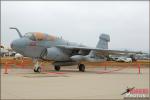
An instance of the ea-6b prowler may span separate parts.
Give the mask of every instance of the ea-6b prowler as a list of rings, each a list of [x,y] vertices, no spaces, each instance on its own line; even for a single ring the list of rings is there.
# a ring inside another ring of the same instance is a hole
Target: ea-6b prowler
[[[110,39],[109,35],[105,34],[101,34],[99,38],[99,40],[96,46],[96,48],[92,48],[82,45],[71,42],[66,41],[61,38],[50,35],[44,33],[38,32],[30,32],[26,33],[23,37],[22,35],[18,29],[16,28],[11,27],[10,29],[14,29],[17,31],[20,38],[15,40],[11,43],[11,48],[15,51],[23,55],[23,56],[30,57],[34,59],[36,59],[35,67],[34,68],[34,72],[40,72],[41,70],[40,64],[38,62],[40,59],[45,60],[53,61],[53,64],[56,71],[58,71],[60,70],[60,66],[78,65],[79,71],[84,72],[85,70],[85,65],[82,63],[80,62],[84,61],[95,62],[99,62],[106,61],[109,54],[128,53],[140,53],[138,52],[121,51],[117,50],[108,50],[108,43],[110,40]]]

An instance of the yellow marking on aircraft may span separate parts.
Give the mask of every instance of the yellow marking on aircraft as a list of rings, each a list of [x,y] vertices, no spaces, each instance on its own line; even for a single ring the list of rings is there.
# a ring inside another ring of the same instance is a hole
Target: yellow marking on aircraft
[[[57,37],[52,35],[45,34],[40,32],[35,32],[34,35],[36,38],[36,40],[46,40],[53,41],[57,39]]]
[[[56,40],[57,37],[50,35],[48,35],[48,40],[52,41]]]
[[[44,40],[46,38],[44,33],[39,32],[35,32],[34,34],[37,40]]]

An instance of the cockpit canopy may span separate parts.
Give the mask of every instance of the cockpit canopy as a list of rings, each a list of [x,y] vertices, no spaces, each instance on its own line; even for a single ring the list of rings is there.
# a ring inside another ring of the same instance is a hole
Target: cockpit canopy
[[[43,33],[39,32],[29,32],[25,34],[24,37],[26,37],[30,39],[31,40],[36,41],[40,41],[44,40],[53,41],[57,39],[57,37]]]

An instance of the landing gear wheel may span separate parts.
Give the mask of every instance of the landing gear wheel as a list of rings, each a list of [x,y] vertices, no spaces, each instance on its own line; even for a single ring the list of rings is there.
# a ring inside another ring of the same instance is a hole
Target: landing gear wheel
[[[39,68],[34,68],[34,72],[39,72],[40,74],[41,70],[41,67],[37,67]]]
[[[37,69],[37,73],[38,71],[40,74],[41,70],[41,67],[38,67]]]
[[[37,71],[34,67],[34,72],[38,72]]]
[[[40,73],[41,72],[41,68],[39,62],[37,60],[36,63],[34,66],[34,72],[39,72]]]
[[[60,66],[55,66],[55,70],[58,71],[60,70]]]
[[[84,72],[85,70],[85,65],[83,64],[79,64],[78,68],[79,66],[79,71]]]

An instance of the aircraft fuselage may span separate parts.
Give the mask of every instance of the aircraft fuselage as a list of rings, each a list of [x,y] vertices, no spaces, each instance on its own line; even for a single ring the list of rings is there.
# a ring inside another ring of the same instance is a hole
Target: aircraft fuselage
[[[77,46],[82,46],[75,43],[69,42],[57,37],[53,37],[52,39],[36,39],[34,40],[29,38],[25,36],[22,36],[24,37],[14,40],[11,44],[12,49],[21,54],[24,56],[34,58],[41,58],[41,56],[45,51],[47,48],[51,48],[56,46],[59,45]],[[63,51],[65,50],[62,51],[65,53],[67,53],[68,57],[68,58],[65,59],[69,59],[69,54],[70,54],[72,53],[68,50]]]

